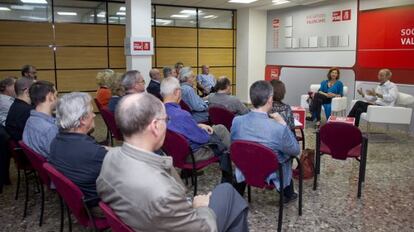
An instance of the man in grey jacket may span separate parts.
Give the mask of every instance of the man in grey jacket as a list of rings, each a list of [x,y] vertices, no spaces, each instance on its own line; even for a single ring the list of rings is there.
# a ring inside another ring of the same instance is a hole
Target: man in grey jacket
[[[97,180],[97,187],[98,193],[102,200],[108,204],[120,218],[124,222],[136,231],[248,231],[247,218],[248,209],[245,201],[233,188],[230,184],[221,184],[208,194],[195,196],[191,202],[186,196],[186,190],[173,165],[172,158],[167,156],[160,156],[154,153],[162,146],[166,133],[168,117],[163,104],[155,97],[146,93],[127,95],[121,101],[115,113],[116,122],[124,137],[124,144],[120,147],[114,148],[108,152],[103,163],[100,175]]]

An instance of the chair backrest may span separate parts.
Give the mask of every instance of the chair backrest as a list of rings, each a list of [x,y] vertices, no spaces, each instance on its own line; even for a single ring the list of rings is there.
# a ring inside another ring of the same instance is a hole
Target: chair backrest
[[[409,94],[399,92],[398,97],[396,103],[397,105],[404,106],[412,105],[414,102],[414,96],[413,96]]]
[[[324,125],[320,128],[319,134],[320,138],[320,142],[324,143],[329,149],[331,151],[330,155],[336,159],[345,160],[348,156],[348,152],[352,149],[361,144],[362,144],[363,140],[361,131],[356,127],[346,123],[337,122],[333,123],[328,123]]]
[[[167,129],[167,130],[164,142],[162,149],[165,153],[173,158],[173,162],[174,166],[180,168],[184,166],[187,156],[190,154],[191,150],[189,143],[186,138],[178,133],[175,132]]]
[[[132,232],[135,230],[133,230],[127,225],[122,221],[120,219],[110,207],[105,203],[101,201],[100,203],[99,201],[99,206],[102,210],[113,232]]]
[[[99,111],[101,111],[101,107],[102,109],[103,107],[100,102],[99,102],[97,98],[94,98],[94,101]]]
[[[115,119],[113,111],[112,113],[108,108],[104,107],[100,109],[101,115],[105,123],[114,137],[118,140],[123,140],[123,138],[122,134],[118,128],[117,128]]]
[[[29,160],[27,158],[23,151],[16,141],[9,139],[7,143],[9,152],[13,158],[17,169],[24,169],[28,170],[33,168],[32,167]]]
[[[214,125],[221,124],[223,125],[230,131],[232,124],[232,122],[235,116],[235,114],[224,108],[220,107],[209,107],[209,112],[210,122]]]
[[[318,91],[320,88],[320,84],[311,84],[310,88],[310,92],[318,92]],[[343,96],[346,96],[348,92],[348,88],[347,86],[343,86]]]
[[[44,163],[43,166],[48,175],[55,186],[58,193],[63,199],[66,204],[70,209],[72,213],[80,224],[87,227],[88,226],[89,218],[84,205],[83,200],[84,195],[79,188],[79,187],[57,170],[49,163]]]
[[[191,115],[192,110],[191,109],[188,105],[189,104],[185,103],[182,99],[179,104],[180,104],[180,106],[183,110],[188,111]]]
[[[45,185],[49,187],[50,185],[50,179],[46,171],[43,166],[43,164],[47,162],[46,158],[39,154],[29,147],[22,141],[18,141],[20,146],[23,150],[26,155],[32,166],[37,172],[41,182]]]
[[[270,174],[275,172],[281,167],[277,159],[277,154],[270,149],[265,146],[258,143],[247,141],[237,140],[232,142],[230,149],[230,155],[231,159],[239,170],[242,172],[245,178],[245,182],[249,185],[262,188],[266,187],[267,185],[265,181]]]

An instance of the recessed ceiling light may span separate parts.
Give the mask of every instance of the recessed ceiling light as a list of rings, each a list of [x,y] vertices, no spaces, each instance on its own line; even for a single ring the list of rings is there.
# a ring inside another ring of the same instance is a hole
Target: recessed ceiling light
[[[117,12],[116,15],[125,16],[126,14],[126,12]]]
[[[273,0],[272,3],[273,1],[273,5],[279,5],[287,3],[290,3],[290,1],[286,0]]]
[[[237,3],[248,4],[256,1],[258,0],[230,0],[227,2],[232,3]]]
[[[183,14],[196,15],[197,13],[197,11],[195,10],[190,10],[186,9],[188,10],[181,10],[180,13]],[[199,10],[198,13],[201,14],[202,12],[203,11]]]
[[[210,19],[208,18],[214,19],[219,17],[215,15],[209,15],[202,17],[205,19]]]
[[[10,7],[11,9],[20,10],[34,10],[34,6],[26,5],[11,5]]]
[[[120,11],[126,11],[126,7],[125,6],[121,6],[123,7],[120,7]]]
[[[47,4],[47,1],[45,0],[21,0],[21,2],[26,3],[41,4]]]
[[[191,15],[184,15],[178,14],[174,14],[169,17],[174,18],[187,18]]]
[[[103,12],[98,13],[97,16],[97,17],[101,18],[105,18],[106,14],[106,13],[102,11]]]
[[[65,16],[75,16],[78,14],[75,12],[57,12],[58,15]]]
[[[0,7],[0,11],[9,11],[11,10],[7,7]]]

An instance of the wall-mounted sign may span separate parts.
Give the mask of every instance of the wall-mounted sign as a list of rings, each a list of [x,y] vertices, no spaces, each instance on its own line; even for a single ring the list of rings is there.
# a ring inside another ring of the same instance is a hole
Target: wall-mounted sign
[[[125,55],[135,55],[139,56],[140,55],[144,56],[149,55],[153,55],[154,53],[153,37],[127,37],[124,42],[125,48]]]

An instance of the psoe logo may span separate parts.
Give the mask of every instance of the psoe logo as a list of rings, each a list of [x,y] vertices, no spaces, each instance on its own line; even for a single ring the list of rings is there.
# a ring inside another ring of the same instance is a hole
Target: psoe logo
[[[332,21],[334,22],[341,21],[341,11],[336,11],[332,12]]]

